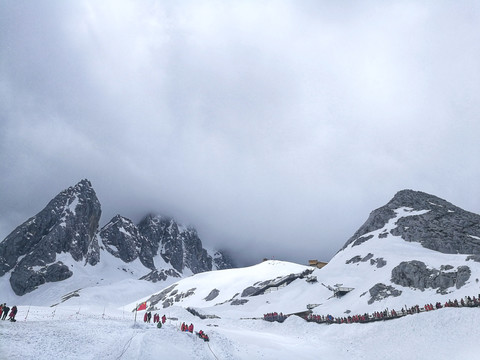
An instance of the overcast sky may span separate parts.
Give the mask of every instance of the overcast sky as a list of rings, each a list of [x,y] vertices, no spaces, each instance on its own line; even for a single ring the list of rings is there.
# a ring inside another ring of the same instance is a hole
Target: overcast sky
[[[90,179],[102,206],[102,226],[118,213],[137,222],[149,212],[170,215],[196,227],[205,246],[229,249],[242,264],[253,264],[266,257],[305,263],[309,259],[329,260],[375,209],[387,203],[398,190],[409,188],[434,194],[472,212],[480,213],[480,6],[478,1],[161,1],[38,1],[0,0],[0,239],[42,208],[62,190],[85,178]]]

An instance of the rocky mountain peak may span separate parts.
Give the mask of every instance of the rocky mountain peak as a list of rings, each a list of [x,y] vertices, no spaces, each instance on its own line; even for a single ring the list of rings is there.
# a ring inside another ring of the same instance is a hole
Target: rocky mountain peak
[[[133,261],[138,258],[144,241],[135,224],[130,220],[120,215],[115,215],[100,231],[100,236],[102,244],[108,252],[128,263]]]
[[[390,220],[397,218],[394,229],[385,230],[382,236],[386,237],[389,234],[400,237],[406,241],[421,243],[424,247],[444,253],[458,254],[480,254],[480,216],[457,207],[443,199],[423,192],[410,190],[401,190],[387,204],[371,212],[367,220],[347,242],[342,249],[346,248],[350,244],[359,245],[370,238],[369,233],[384,228]],[[406,216],[398,216],[397,211],[402,208],[413,214]]]
[[[106,251],[101,254],[110,254],[127,264],[139,259],[145,268],[145,274],[140,278],[152,281],[165,280],[169,277],[178,277],[187,269],[194,273],[223,268],[232,267],[229,259],[220,252],[211,255],[204,249],[195,229],[186,227],[178,223],[171,217],[148,215],[137,225],[127,218],[120,215],[115,216],[99,230],[101,211],[100,203],[89,180],[83,179],[75,185],[62,191],[50,201],[43,210],[19,226],[0,243],[0,277],[10,272],[10,283],[16,295],[23,295],[34,290],[44,283],[65,280],[73,275],[72,270],[78,268],[75,262],[95,266],[100,260],[101,249]],[[68,266],[57,259],[59,253]],[[101,248],[97,239],[101,239]],[[70,261],[70,257],[64,254],[70,255],[74,262]],[[170,264],[163,269],[165,263]]]
[[[96,264],[99,259],[99,249],[96,234],[101,213],[101,207],[89,180],[83,180],[77,184],[59,193],[55,198],[51,200],[43,210],[19,226],[0,243],[0,276],[11,270],[10,282],[13,289],[19,296],[33,290],[38,286],[46,282],[62,280],[71,276],[71,272],[62,262],[56,262],[57,254],[69,253],[75,262],[83,261],[92,265]]]
[[[405,189],[407,190],[402,190],[396,193],[394,197],[388,202],[386,206],[391,209],[397,209],[402,207],[406,207],[410,208],[414,210],[438,210],[439,207],[452,210],[458,209],[457,207],[450,203],[445,200],[433,195],[424,192]]]

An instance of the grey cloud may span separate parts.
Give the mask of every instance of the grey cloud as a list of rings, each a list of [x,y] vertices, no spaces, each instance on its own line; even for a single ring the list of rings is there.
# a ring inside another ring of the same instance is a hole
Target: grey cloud
[[[310,256],[329,259],[365,220],[371,210],[386,203],[399,189],[410,188],[433,193],[471,211],[480,212],[478,178],[480,87],[479,5],[475,2],[456,4],[448,2],[338,3],[309,1],[220,3],[215,1],[159,2],[32,2],[15,1],[0,4],[0,63],[0,239],[44,206],[56,193],[84,178],[90,178],[103,206],[103,224],[118,212],[137,221],[147,212],[167,213],[197,227],[204,243],[230,249],[247,264],[267,256],[303,262]]]

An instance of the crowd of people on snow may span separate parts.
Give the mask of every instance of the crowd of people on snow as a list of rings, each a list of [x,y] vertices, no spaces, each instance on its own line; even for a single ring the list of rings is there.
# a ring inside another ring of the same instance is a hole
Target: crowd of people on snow
[[[207,334],[202,331],[204,330],[200,330],[197,334],[198,334],[198,336],[206,342],[210,341],[209,340],[209,338]]]
[[[167,318],[164,314],[161,318],[159,314],[155,313],[153,316],[153,323],[157,323],[157,327],[160,328],[162,327],[162,324],[165,324]],[[189,325],[184,322],[183,321],[180,328],[182,332],[186,332],[193,333],[194,331],[194,326],[191,322]],[[202,330],[198,331],[200,332],[195,332],[197,336],[207,342],[209,339],[208,335]],[[152,318],[152,313],[149,311],[144,313],[144,322],[146,323],[150,323]]]
[[[193,333],[193,331],[194,327],[192,323],[189,325],[188,325],[183,322],[181,326],[181,331],[184,332],[188,332]]]
[[[7,319],[13,322],[17,321],[16,320],[15,317],[17,313],[17,306],[14,306],[10,309],[11,308],[7,306],[6,303],[2,303],[4,304],[0,304],[0,316],[2,320],[6,320],[7,315],[10,317]],[[8,314],[9,312],[10,311],[10,314]]]
[[[271,322],[275,322],[276,321],[282,323],[288,316],[283,314],[283,313],[278,314],[277,312],[274,312],[270,313],[264,314],[264,320]]]
[[[194,331],[194,326],[191,322],[190,325],[189,325],[184,322],[181,325],[181,330],[182,332],[186,332],[193,333]],[[205,341],[209,341],[209,338],[207,334],[201,330],[199,332],[195,332],[197,336],[198,336]]]
[[[4,303],[0,305],[0,319],[5,320],[8,314],[9,318],[7,319],[13,322],[16,321],[15,317],[17,313],[17,306],[13,306],[11,309]],[[153,316],[153,323],[157,323],[157,327],[160,329],[167,319],[165,315],[160,318],[159,314],[155,313]],[[181,326],[181,331],[186,332],[193,333],[194,327],[192,323],[188,326],[184,321]],[[152,319],[152,313],[149,311],[144,313],[144,323],[150,323]],[[196,333],[200,338],[207,342],[209,339],[208,335],[202,330]]]
[[[167,316],[163,315],[160,323],[160,315],[156,313],[153,316],[153,323],[157,323],[159,326],[158,325],[159,329],[163,323],[164,325],[166,321],[166,317]],[[146,312],[144,315],[144,322],[146,323],[150,323],[152,316],[151,312]]]
[[[431,304],[426,304],[422,307],[416,305],[409,308],[405,306],[398,312],[393,309],[391,310],[386,309],[380,312],[373,312],[372,314],[364,313],[366,314],[351,315],[344,317],[334,317],[329,314],[324,316],[324,315],[309,314],[306,319],[307,321],[311,322],[331,324],[333,323],[337,324],[364,323],[382,320],[387,320],[418,313],[426,311],[431,311],[443,308],[444,307],[476,307],[480,306],[480,294],[476,297],[466,296],[459,301],[456,299],[447,301],[443,306],[441,302],[437,302],[435,305]]]

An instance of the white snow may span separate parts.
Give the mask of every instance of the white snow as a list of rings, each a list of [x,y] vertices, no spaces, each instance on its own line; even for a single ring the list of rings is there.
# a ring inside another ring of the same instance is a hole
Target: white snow
[[[134,314],[121,309],[82,307],[73,307],[60,305],[55,308],[20,306],[16,323],[0,320],[0,358],[14,360],[39,360],[62,359],[81,360],[92,359],[143,359],[236,359],[240,360],[263,359],[319,359],[432,359],[441,360],[464,359],[478,359],[480,344],[477,340],[480,312],[478,308],[449,308],[408,316],[395,320],[365,324],[331,325],[308,323],[296,316],[291,316],[283,324],[266,322],[262,320],[199,319],[178,306],[157,312],[161,315],[165,314],[169,319],[160,330],[155,325],[142,323],[144,311],[139,312],[134,326]],[[180,322],[193,323],[196,331],[202,329],[210,336],[210,342],[206,343],[194,335],[180,332]]]
[[[244,289],[261,283],[314,269],[307,266],[287,262],[270,260],[250,267],[207,272],[185,277],[175,283],[173,299],[180,294],[192,293],[164,309],[160,301],[154,311],[170,319],[160,330],[153,324],[143,324],[144,311],[139,312],[134,326],[135,306],[172,285],[176,279],[155,283],[138,280],[147,270],[139,260],[126,264],[106,251],[101,249],[101,262],[93,267],[73,260],[69,254],[57,254],[57,259],[72,269],[74,276],[62,282],[44,284],[33,293],[18,298],[11,290],[8,274],[0,278],[0,302],[18,306],[17,322],[0,321],[0,359],[116,359],[233,359],[387,359],[477,359],[480,347],[477,337],[480,318],[480,308],[446,308],[387,321],[364,324],[324,324],[308,323],[293,314],[282,324],[263,321],[263,314],[270,312],[290,314],[306,311],[309,304],[317,304],[313,311],[321,315],[346,316],[347,310],[352,315],[400,308],[446,301],[479,294],[480,262],[466,261],[467,255],[445,254],[424,248],[418,243],[405,241],[391,234],[399,218],[424,213],[407,208],[396,209],[397,216],[382,228],[364,235],[374,237],[356,247],[351,244],[337,254],[324,268],[312,270],[319,282],[311,283],[300,277],[287,285],[257,296],[241,296]],[[422,260],[428,268],[440,269],[441,265],[452,265],[454,272],[460,266],[469,266],[472,276],[461,289],[449,288],[446,294],[437,293],[436,289],[421,290],[399,286],[391,282],[391,272],[401,261]],[[398,297],[389,297],[368,305],[370,287],[378,283],[392,286],[403,293]],[[180,332],[181,322],[193,323],[197,331],[202,329],[211,337],[207,344],[194,335]],[[370,260],[345,264],[357,255],[362,258],[373,253],[372,261],[381,257],[387,264],[379,269]],[[329,286],[338,285],[355,289],[337,299],[322,283]],[[186,311],[189,306],[204,314],[218,317],[203,320]],[[211,302],[204,300],[214,288],[220,292]],[[249,300],[244,305],[231,305],[231,299]],[[154,262],[159,265],[163,260],[158,255]]]

